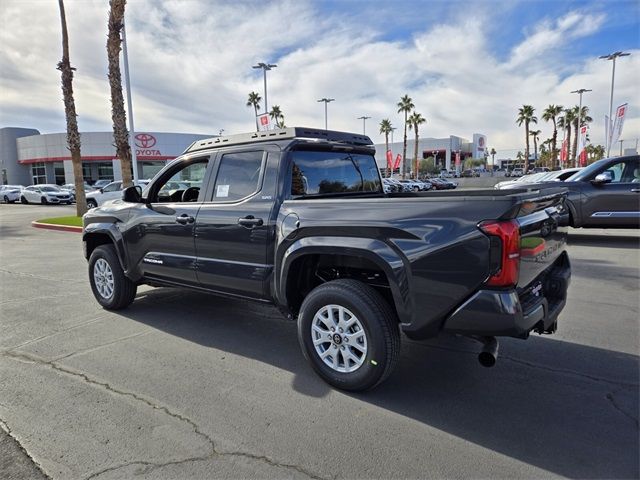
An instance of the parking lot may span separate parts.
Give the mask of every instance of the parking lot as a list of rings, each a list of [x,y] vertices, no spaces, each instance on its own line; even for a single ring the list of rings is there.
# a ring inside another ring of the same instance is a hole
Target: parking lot
[[[347,394],[330,388],[313,373],[298,348],[295,323],[287,321],[273,308],[177,289],[141,288],[131,308],[115,313],[100,309],[90,290],[80,234],[33,229],[29,222],[47,216],[73,215],[74,207],[0,204],[0,421],[25,451],[18,450],[5,435],[0,442],[0,458],[11,453],[25,468],[14,477],[37,475],[34,464],[52,478],[399,478],[447,477],[452,478],[637,478],[639,474],[638,384],[640,237],[638,230],[572,230],[568,241],[573,274],[568,303],[560,318],[559,332],[552,336],[502,340],[496,367],[485,370],[475,359],[480,346],[468,340],[447,337],[421,344],[404,338],[401,359],[393,375],[378,389],[364,394]]]

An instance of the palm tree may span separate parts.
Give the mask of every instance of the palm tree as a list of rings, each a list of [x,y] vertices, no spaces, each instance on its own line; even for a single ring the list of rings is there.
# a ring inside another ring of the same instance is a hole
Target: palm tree
[[[415,107],[413,103],[411,98],[406,94],[405,94],[397,105],[398,107],[398,113],[404,113],[404,142],[403,146],[402,169],[402,178],[405,179],[406,177],[406,167],[405,163],[407,146],[407,123],[408,115]]]
[[[257,117],[257,112],[259,108],[260,110],[260,104],[261,98],[258,92],[250,92],[248,96],[248,100],[247,101],[246,106],[249,107],[253,106],[255,115],[256,129],[257,132],[259,128]]]
[[[379,129],[380,127],[379,133],[385,135],[385,156],[388,155],[389,149],[389,135],[392,131],[393,127],[389,119],[383,119],[380,124]],[[390,169],[388,165],[389,162],[387,161],[387,167],[388,172],[387,176],[390,177],[391,175]]]
[[[537,124],[537,117],[534,116],[535,111],[534,107],[530,105],[524,105],[519,109],[517,118],[516,122],[520,127],[524,122],[525,128],[525,139],[526,143],[525,147],[525,167],[524,165],[525,172],[528,171],[529,163],[529,127],[530,123]]]
[[[414,111],[408,119],[408,123],[413,127],[415,135],[414,154],[414,178],[417,179],[418,177],[418,153],[419,125],[426,123],[426,119],[419,113]]]
[[[495,148],[491,148],[490,153],[490,154],[492,157],[492,170],[496,169],[495,168],[495,156],[497,152],[496,152]]]
[[[62,48],[63,52],[61,61],[57,65],[57,69],[61,71],[61,78],[63,97],[67,127],[67,142],[71,155],[74,177],[76,201],[76,215],[80,217],[87,211],[82,168],[81,149],[81,141],[77,123],[77,117],[73,92],[73,69],[70,64],[69,53],[68,35],[63,0],[58,0],[61,20],[62,38]]]
[[[537,149],[538,144],[537,143],[539,135],[542,133],[541,130],[536,130],[528,132],[533,139],[534,143],[534,162],[537,162],[538,158],[538,147]]]
[[[123,189],[132,185],[132,168],[131,151],[129,141],[129,135],[126,125],[126,115],[124,104],[120,66],[121,34],[123,27],[126,0],[110,0],[110,8],[108,22],[108,38],[107,45],[108,67],[108,75],[111,93],[112,115],[114,138],[116,152],[121,164]]]
[[[573,128],[575,133],[574,136],[574,142],[573,147],[575,167],[579,166],[578,165],[578,157],[579,153],[577,150],[578,137],[580,133],[580,128],[583,124],[592,122],[593,120],[588,114],[589,110],[587,106],[583,106],[579,116],[578,117],[578,112],[579,106],[575,106],[573,110],[574,110]]]
[[[551,148],[552,156],[552,165],[555,166],[558,160],[557,139],[557,117],[562,113],[563,107],[559,105],[550,104],[543,112],[542,119],[546,122],[553,121],[553,132]]]
[[[279,106],[278,105],[274,105],[269,113],[271,120],[275,120],[277,128],[285,128],[284,121],[284,116]]]

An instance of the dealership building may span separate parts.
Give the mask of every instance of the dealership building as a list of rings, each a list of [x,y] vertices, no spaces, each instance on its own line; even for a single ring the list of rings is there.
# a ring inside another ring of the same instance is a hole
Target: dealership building
[[[54,184],[74,183],[73,170],[70,153],[67,146],[66,133],[41,134],[35,129],[7,127],[0,129],[0,184],[26,185],[47,183]],[[215,136],[191,134],[151,132],[139,132],[134,137],[139,178],[143,179],[152,178],[168,161],[177,157],[194,141]],[[81,149],[83,178],[90,183],[100,179],[117,180],[121,179],[120,161],[117,157],[112,132],[81,132]]]
[[[445,138],[418,138],[418,159],[425,159],[433,157],[437,166],[450,170],[456,170],[456,158],[459,154],[461,166],[467,158],[484,158],[488,151],[486,134],[474,133],[471,140],[452,135]],[[387,168],[387,157],[385,153],[385,144],[376,144],[376,160],[378,167],[382,170]],[[415,147],[415,141],[408,135],[407,146],[407,172],[411,169],[411,161],[414,157]],[[393,162],[398,155],[402,155],[403,147],[403,141],[388,144],[392,154]],[[463,167],[458,166],[458,170]]]

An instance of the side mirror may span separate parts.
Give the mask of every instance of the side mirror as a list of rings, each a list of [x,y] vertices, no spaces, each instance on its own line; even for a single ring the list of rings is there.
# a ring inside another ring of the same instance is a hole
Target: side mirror
[[[611,172],[610,171],[606,171],[597,175],[592,181],[593,184],[600,185],[608,183],[611,183],[613,180],[613,176]]]
[[[122,196],[123,201],[130,203],[142,203],[142,188],[139,186],[132,186],[125,189]]]

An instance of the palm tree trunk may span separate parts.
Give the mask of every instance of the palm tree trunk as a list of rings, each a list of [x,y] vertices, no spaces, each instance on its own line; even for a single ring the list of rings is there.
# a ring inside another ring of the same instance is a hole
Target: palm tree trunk
[[[61,71],[61,80],[67,128],[67,142],[71,155],[71,159],[73,167],[76,202],[76,216],[82,216],[87,211],[82,170],[81,147],[81,141],[77,123],[77,116],[73,92],[73,69],[70,64],[67,26],[63,0],[59,0],[59,5],[61,21],[63,54],[61,61],[57,64],[57,69]]]
[[[525,122],[526,145],[525,152],[525,164],[524,169],[525,173],[528,171],[529,167],[529,151],[530,147],[529,140],[529,122],[527,119]]]
[[[553,125],[554,127],[552,139],[552,167],[555,167],[557,164],[557,130],[556,119],[554,115],[553,120]]]
[[[386,148],[385,153],[385,159],[387,162],[387,177],[391,177],[391,170],[389,167],[389,162],[387,158],[387,157],[389,150],[389,133],[385,131],[385,144]]]
[[[571,156],[570,154],[571,150],[571,123],[567,124],[567,155],[566,159],[567,161],[567,165],[569,165]]]
[[[417,123],[414,128],[415,128],[415,137],[414,158],[414,177],[417,181],[418,177],[418,138],[419,140],[418,128]]]
[[[404,132],[403,148],[402,167],[402,179],[406,179],[406,162],[407,140],[407,111],[405,111]]]
[[[110,0],[110,7],[108,23],[108,39],[107,43],[108,65],[108,75],[111,93],[112,113],[113,130],[117,156],[120,160],[121,165],[123,189],[132,185],[132,168],[131,151],[129,141],[129,135],[126,125],[126,114],[124,106],[120,65],[121,38],[126,0]]]
[[[535,161],[537,164],[538,156],[537,139],[538,138],[534,136],[534,155]]]

